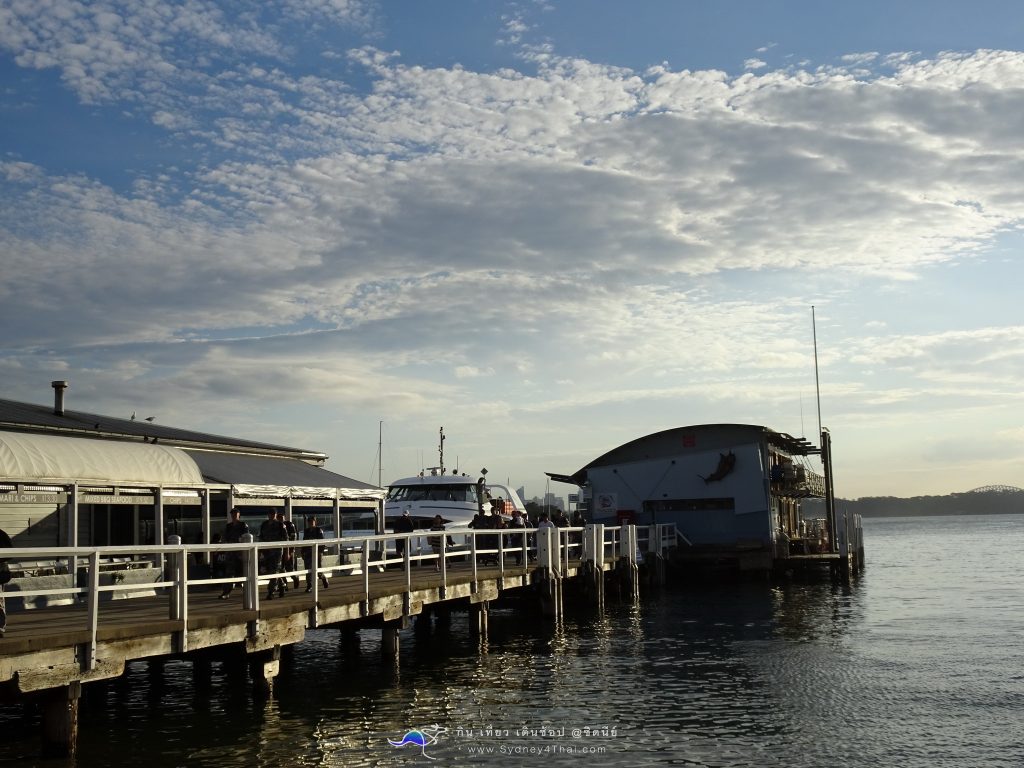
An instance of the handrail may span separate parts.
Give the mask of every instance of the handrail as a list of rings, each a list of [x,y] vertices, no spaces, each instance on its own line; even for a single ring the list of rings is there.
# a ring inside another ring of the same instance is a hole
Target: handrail
[[[440,552],[423,552],[423,544],[432,533],[426,529],[404,534],[373,534],[309,540],[205,544],[177,544],[88,547],[39,547],[3,549],[0,554],[7,562],[65,561],[76,564],[74,572],[55,574],[70,581],[66,586],[48,585],[44,588],[5,588],[6,597],[31,598],[62,595],[74,601],[85,600],[88,638],[84,664],[89,670],[95,668],[98,629],[100,625],[102,593],[119,592],[129,596],[140,591],[167,590],[169,619],[180,623],[177,647],[182,652],[188,650],[187,630],[191,589],[244,583],[243,604],[247,610],[259,610],[260,587],[275,579],[309,578],[314,606],[319,596],[319,578],[347,574],[362,576],[361,592],[365,611],[370,602],[371,571],[397,564],[405,574],[404,593],[410,594],[413,586],[413,569],[434,562],[438,567],[442,592],[448,589],[453,559],[468,558],[474,589],[480,578],[480,560],[494,558],[501,578],[508,573],[504,555],[520,553],[522,565],[528,565],[535,546],[536,528],[508,529],[457,529],[434,534],[441,538]],[[242,554],[243,569],[241,575],[190,575],[190,562],[203,563],[205,554],[213,552]],[[558,550],[556,563],[561,574],[566,573],[572,562],[583,558],[583,527],[555,528]],[[293,549],[309,565],[278,573],[262,573],[259,565],[261,551],[271,549]],[[604,534],[598,545],[604,547],[604,563],[617,555],[623,539],[623,527],[597,526]],[[133,583],[114,580],[113,573],[134,571],[160,571],[152,581]],[[319,555],[336,548],[342,558],[354,555],[352,560],[324,566]],[[406,540],[402,558],[394,557],[389,545],[398,540]],[[447,545],[448,535],[468,538],[468,545]],[[133,563],[148,561],[154,565],[145,569],[128,567]],[[111,562],[125,567],[120,570],[109,568]],[[418,549],[414,553],[413,540],[420,539]],[[105,575],[114,583],[100,583]],[[256,620],[249,631],[258,632]]]

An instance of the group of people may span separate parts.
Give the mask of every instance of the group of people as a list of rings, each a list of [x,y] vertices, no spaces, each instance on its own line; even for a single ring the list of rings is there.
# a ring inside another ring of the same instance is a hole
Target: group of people
[[[288,590],[288,577],[276,575],[291,572],[292,587],[298,589],[300,582],[297,570],[297,548],[289,543],[298,541],[298,532],[294,522],[286,518],[282,511],[270,510],[259,530],[259,541],[280,543],[281,547],[269,547],[260,549],[259,574],[270,576],[266,598],[283,597]],[[217,554],[214,567],[223,577],[244,576],[242,551],[234,550]],[[230,518],[221,537],[223,543],[240,543],[243,535],[250,533],[249,527],[241,518],[240,510],[236,507],[230,511]],[[316,568],[324,589],[328,589],[329,583],[327,576],[319,571],[322,559],[322,548],[309,546],[302,548],[306,569],[306,593],[312,590],[313,551],[316,550]],[[311,517],[303,534],[303,540],[325,539],[325,535],[316,518]],[[226,600],[235,586],[233,582],[225,585],[220,597]]]
[[[469,525],[472,529],[503,531],[529,528],[530,524],[519,509],[513,508],[510,519],[506,520],[496,507],[492,507],[492,512],[488,515],[477,513]],[[514,555],[516,565],[522,565],[525,534],[507,533],[499,533],[495,535],[485,535],[478,537],[478,548],[488,550],[498,550],[499,537],[504,537],[503,547]],[[481,562],[497,564],[497,554],[491,553],[481,557]],[[541,516],[546,520],[546,514]]]

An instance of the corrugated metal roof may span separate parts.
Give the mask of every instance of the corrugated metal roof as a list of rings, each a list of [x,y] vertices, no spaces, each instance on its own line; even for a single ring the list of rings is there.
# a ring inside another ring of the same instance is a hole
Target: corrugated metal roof
[[[136,420],[124,419],[78,411],[66,410],[63,415],[55,414],[53,407],[0,399],[0,429],[112,439],[134,439],[180,446],[197,445],[289,455],[316,460],[326,460],[325,454],[296,448],[210,434],[160,425],[142,419]]]
[[[197,450],[185,450],[187,454],[197,463],[207,482],[237,485],[257,485],[291,487],[308,487],[377,490],[375,486],[346,477],[295,459],[212,452]]]
[[[771,444],[793,455],[805,456],[820,453],[820,449],[815,447],[805,438],[795,438],[785,433],[781,433],[759,425],[725,423],[695,425],[673,428],[650,434],[625,443],[598,457],[572,475],[545,473],[554,480],[582,486],[586,483],[588,469],[613,464],[620,461],[648,458],[651,452],[659,456],[674,453],[683,442],[683,436],[700,433],[712,433],[725,430],[739,434],[746,433],[762,437]]]

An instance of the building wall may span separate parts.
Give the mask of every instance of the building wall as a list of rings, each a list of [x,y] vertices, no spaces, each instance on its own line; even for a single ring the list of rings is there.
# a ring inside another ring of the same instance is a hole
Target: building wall
[[[771,538],[771,518],[768,499],[766,470],[763,464],[761,444],[747,443],[720,447],[689,450],[666,456],[589,468],[588,477],[591,487],[594,522],[611,522],[628,512],[638,524],[673,523],[694,545],[721,545],[734,546],[739,542],[769,542]],[[718,469],[722,455],[731,452],[736,456],[732,471],[719,480],[704,481]]]
[[[52,547],[59,546],[59,517],[58,510],[62,505],[43,503],[30,503],[28,504],[0,504],[0,527],[10,536],[14,547]]]

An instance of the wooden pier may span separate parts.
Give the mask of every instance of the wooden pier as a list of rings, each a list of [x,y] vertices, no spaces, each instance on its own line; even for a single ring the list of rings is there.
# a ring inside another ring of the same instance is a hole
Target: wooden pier
[[[633,598],[638,594],[638,552],[654,566],[674,543],[674,526],[642,528],[640,541],[636,526],[592,527],[504,533],[499,539],[492,531],[470,532],[467,547],[424,553],[409,545],[401,559],[393,555],[394,535],[302,542],[299,551],[310,545],[323,549],[322,566],[281,574],[292,588],[281,598],[260,600],[271,576],[258,573],[259,552],[281,544],[263,544],[37,549],[5,550],[11,564],[66,563],[65,585],[53,585],[55,576],[12,583],[4,593],[9,605],[19,600],[26,610],[9,611],[6,637],[0,638],[0,701],[12,702],[32,695],[41,702],[43,754],[74,755],[76,745],[78,700],[84,683],[121,676],[130,661],[176,657],[202,659],[235,657],[249,662],[258,692],[270,693],[283,648],[302,641],[308,628],[336,627],[348,631],[375,628],[382,632],[382,652],[398,656],[398,633],[417,615],[440,603],[469,610],[472,630],[486,634],[488,605],[510,592],[535,600],[543,615],[557,618],[564,609],[565,584],[571,583],[580,602],[602,607],[607,586]],[[192,564],[206,562],[209,552],[235,550],[243,557],[245,577],[213,578]],[[128,585],[110,575],[109,563],[156,563],[155,580]],[[220,599],[224,585],[244,580],[243,587]],[[406,535],[411,544],[423,538],[418,534]],[[329,588],[322,588],[320,575],[329,578]]]

